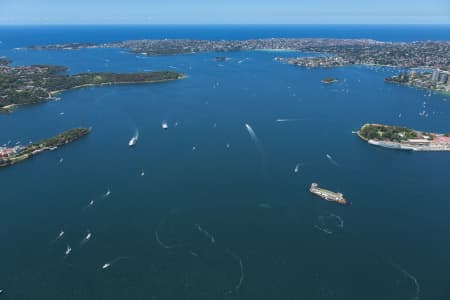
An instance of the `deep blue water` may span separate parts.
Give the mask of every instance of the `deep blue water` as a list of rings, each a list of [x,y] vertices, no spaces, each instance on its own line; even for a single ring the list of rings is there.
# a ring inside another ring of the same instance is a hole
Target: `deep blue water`
[[[413,299],[417,292],[413,277],[418,281],[420,299],[450,299],[450,256],[448,179],[450,175],[450,159],[448,153],[408,153],[373,147],[361,141],[351,132],[366,122],[397,124],[428,131],[450,132],[450,97],[383,83],[383,78],[396,70],[385,68],[350,67],[331,69],[302,69],[274,62],[273,57],[292,53],[254,52],[226,53],[232,59],[220,64],[213,61],[217,53],[144,58],[116,49],[66,51],[18,51],[11,48],[32,44],[77,41],[106,41],[141,38],[181,37],[192,38],[247,38],[281,36],[296,37],[366,37],[386,40],[450,39],[449,27],[307,27],[124,27],[0,27],[0,55],[6,55],[17,64],[49,63],[69,66],[71,73],[94,71],[126,72],[175,69],[188,75],[186,79],[169,83],[86,88],[63,93],[61,101],[20,108],[10,115],[0,115],[0,143],[41,139],[75,126],[93,126],[93,133],[75,143],[0,171],[0,289],[4,289],[3,299],[359,299]],[[308,188],[312,181],[341,192],[353,203],[348,207],[337,206],[310,195]],[[141,136],[135,149],[126,145],[137,128]],[[336,85],[324,86],[319,81],[329,75],[340,80]],[[252,141],[244,123],[250,124],[258,139]],[[119,257],[110,269],[102,270],[102,265]],[[84,245],[79,243],[90,230],[92,239]],[[72,253],[64,259],[66,244],[71,245]],[[161,130],[162,120],[168,121],[169,131]],[[420,116],[424,103],[430,117]],[[275,122],[279,118],[298,119],[291,122]],[[62,239],[54,241],[62,229],[66,232]],[[102,197],[108,188],[112,191],[109,198]],[[296,163],[301,163],[298,174],[293,171]],[[94,207],[86,207],[92,199]],[[163,244],[158,243],[155,231]]]

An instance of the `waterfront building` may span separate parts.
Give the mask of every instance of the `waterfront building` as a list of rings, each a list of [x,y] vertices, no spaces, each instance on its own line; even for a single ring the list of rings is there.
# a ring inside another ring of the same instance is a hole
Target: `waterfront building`
[[[441,74],[440,72],[439,78],[439,82],[443,84],[447,83],[449,75],[446,73],[442,72]]]
[[[24,148],[20,146],[16,146],[14,147],[0,147],[0,158],[7,158],[12,157],[18,154],[18,153]]]
[[[432,73],[432,78],[431,76],[432,81],[436,82],[437,80],[438,82],[439,76],[439,69],[434,69]]]

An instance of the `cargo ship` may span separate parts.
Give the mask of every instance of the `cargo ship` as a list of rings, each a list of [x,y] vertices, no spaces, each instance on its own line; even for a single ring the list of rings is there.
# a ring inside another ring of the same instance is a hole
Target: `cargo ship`
[[[344,198],[342,193],[338,193],[327,190],[319,187],[317,183],[312,183],[310,188],[310,192],[328,201],[332,202],[336,202],[339,204],[343,205],[347,205],[348,201]]]

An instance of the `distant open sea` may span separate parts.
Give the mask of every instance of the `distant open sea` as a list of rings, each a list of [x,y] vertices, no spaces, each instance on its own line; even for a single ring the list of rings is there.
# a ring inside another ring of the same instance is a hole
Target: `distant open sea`
[[[402,125],[423,131],[450,132],[450,96],[384,83],[384,78],[399,71],[394,68],[355,66],[325,69],[303,69],[273,61],[275,56],[296,56],[302,53],[257,51],[147,57],[132,54],[120,49],[86,49],[71,51],[32,51],[14,49],[30,45],[75,42],[106,42],[145,38],[240,39],[291,37],[367,38],[384,41],[450,40],[450,26],[324,26],[0,26],[0,54],[10,58],[14,65],[53,64],[68,66],[70,74],[85,72],[138,72],[154,70],[176,70],[189,76],[184,80],[157,84],[92,87],[64,92],[60,101],[18,108],[13,114],[0,115],[0,144],[36,141],[76,126],[93,127],[92,132],[79,141],[0,171],[0,291],[0,299],[23,300],[99,299],[104,300],[140,299],[377,300],[450,300],[450,198],[448,192],[450,173],[450,153],[423,153],[403,152],[374,147],[358,139],[352,132],[367,122]],[[310,194],[308,188],[312,182],[341,193],[353,204],[347,207],[325,201]],[[319,82],[325,77],[336,77],[340,82],[328,86]],[[137,129],[140,137],[135,147],[128,147],[128,142]],[[230,57],[226,62],[215,62],[218,55]],[[161,121],[167,121],[169,130],[161,129]],[[68,245],[73,252],[64,256]],[[82,241],[90,231],[91,239]]]

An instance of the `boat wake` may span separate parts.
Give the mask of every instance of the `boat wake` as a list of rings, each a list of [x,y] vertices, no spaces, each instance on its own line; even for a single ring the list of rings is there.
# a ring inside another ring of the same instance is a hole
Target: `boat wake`
[[[390,264],[396,269],[402,273],[406,278],[410,279],[413,284],[414,284],[415,292],[414,296],[413,296],[412,300],[419,300],[420,298],[421,289],[417,279],[411,274],[402,267],[399,265],[391,261]]]
[[[251,126],[247,123],[245,123],[245,126],[253,142],[256,146],[259,152],[261,157],[262,166],[264,173],[265,171],[265,160],[264,151],[262,146],[255,132]]]
[[[244,280],[244,266],[241,258],[237,255],[228,249],[226,251],[239,265],[240,275],[239,279],[236,284],[234,288],[234,289],[228,291],[224,294],[231,294],[234,292],[238,292],[242,285]]]
[[[203,229],[200,225],[196,224],[195,227],[196,225],[197,230],[201,233],[213,244],[215,243],[215,239],[213,235],[210,234],[207,230]]]
[[[335,214],[331,213],[325,213],[327,214],[318,216],[317,224],[314,225],[315,228],[327,234],[332,234],[339,230],[342,230],[344,227],[344,223],[343,219],[339,216]]]
[[[279,119],[274,120],[278,123],[293,122],[299,121],[302,119],[294,118],[277,118]]]
[[[119,257],[118,257],[106,263],[101,266],[101,269],[107,269],[111,267],[116,263],[122,260],[129,259],[129,257],[123,256]]]
[[[154,235],[155,233],[155,239],[160,246],[165,249],[172,249],[178,246],[176,245],[169,245],[165,243],[160,239],[159,232],[160,227],[165,223],[165,217],[158,225],[156,229],[155,230]]]
[[[339,167],[339,164],[335,161],[331,155],[327,154],[326,153],[326,157],[329,161],[329,162],[338,167]]]

